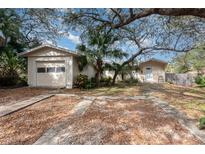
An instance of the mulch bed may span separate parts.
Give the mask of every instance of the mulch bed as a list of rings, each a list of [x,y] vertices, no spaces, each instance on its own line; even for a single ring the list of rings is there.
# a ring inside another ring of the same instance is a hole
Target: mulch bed
[[[80,101],[79,99],[72,97],[61,97],[55,96],[50,98],[49,98],[31,106],[7,116],[3,117],[0,118],[0,144],[31,144],[35,142],[46,130],[53,126],[57,123],[67,119],[70,114],[71,109]]]

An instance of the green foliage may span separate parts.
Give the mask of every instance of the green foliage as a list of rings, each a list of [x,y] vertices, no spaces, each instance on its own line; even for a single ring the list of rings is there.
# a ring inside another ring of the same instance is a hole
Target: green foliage
[[[137,61],[133,61],[132,64],[130,64],[124,65],[122,68],[121,64],[113,62],[112,64],[106,63],[105,65],[105,69],[112,71],[114,71],[116,74],[116,71],[119,71],[118,74],[121,74],[122,78],[122,80],[124,80],[124,76],[128,74],[129,74],[132,79],[133,77],[132,71],[138,71],[139,69]]]
[[[86,59],[84,58],[82,62],[78,63],[80,64],[79,66],[81,70],[82,70],[86,63],[93,64],[97,73],[96,74],[96,82],[98,86],[100,78],[100,77],[103,72],[104,68],[104,59],[107,58],[116,58],[120,59],[126,56],[127,54],[119,49],[113,48],[112,46],[118,39],[118,37],[114,34],[116,33],[108,32],[104,29],[102,30],[89,30],[86,37],[87,37],[87,42],[86,46],[85,44],[78,45],[77,48],[80,53],[86,57]]]
[[[201,117],[199,120],[199,129],[204,129],[205,127],[205,117]]]
[[[22,24],[20,16],[16,13],[15,9],[0,9],[0,30],[2,33],[4,37],[5,41],[4,45],[0,47],[0,52],[2,52],[6,50],[15,49],[15,51],[19,52],[23,51],[23,48],[26,47],[26,42],[25,38],[22,33],[21,30]]]
[[[83,69],[88,63],[86,56],[79,56],[78,58],[77,56],[77,61],[78,67],[80,71],[83,71]]]
[[[88,80],[88,76],[86,75],[80,74],[79,76],[78,74],[75,84],[78,88],[85,88],[85,84],[86,84]]]
[[[79,76],[78,74],[75,84],[76,86],[81,89],[90,89],[96,87],[96,83],[95,83],[93,78],[89,79],[88,80],[88,76],[86,75],[80,74]]]
[[[18,84],[21,79],[22,75],[25,74],[25,60],[23,59],[18,57],[15,52],[14,52],[10,50],[3,52],[0,56],[0,85],[3,86],[8,86]]]
[[[195,83],[202,87],[205,87],[205,76],[199,75],[195,78]]]
[[[87,89],[91,89],[96,87],[96,83],[94,82],[90,79],[88,79],[86,83],[84,88]]]
[[[199,73],[201,69],[205,67],[205,46],[203,45],[197,48],[186,53],[183,53],[179,54],[175,57],[173,59],[171,63],[170,65],[169,63],[169,70],[172,70],[173,72],[180,73],[186,73],[188,71],[199,71]]]
[[[125,83],[132,84],[134,84],[139,83],[138,79],[131,79],[133,78],[125,80]]]
[[[103,77],[105,78],[101,78],[100,83],[101,86],[110,86],[111,84],[112,78],[110,77]]]

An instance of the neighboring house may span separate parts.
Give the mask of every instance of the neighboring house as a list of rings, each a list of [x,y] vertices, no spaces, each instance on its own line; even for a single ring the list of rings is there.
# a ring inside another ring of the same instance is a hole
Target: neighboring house
[[[135,66],[138,67],[139,67],[139,71],[136,71],[136,69],[130,71],[130,73],[127,73],[124,77],[125,80],[130,79],[130,78],[137,79],[141,82],[159,83],[164,82],[165,82],[165,69],[168,63],[161,60],[155,59],[150,59],[150,60],[143,62],[140,63],[139,66]],[[103,75],[105,76],[103,77],[113,77],[114,75],[114,71],[110,71],[106,70]],[[117,77],[116,81],[121,81],[122,79],[120,73]]]
[[[90,78],[95,76],[95,71],[93,66],[87,65],[82,72],[79,71],[77,62],[77,58],[79,55],[64,48],[52,46],[53,45],[47,45],[45,44],[19,54],[21,56],[27,57],[28,59],[28,85],[32,87],[57,87],[62,88],[60,87],[72,88],[73,84],[76,79],[77,75],[82,74],[87,74]]]
[[[145,82],[157,83],[164,82],[165,80],[165,69],[167,65],[167,62],[161,61],[163,60],[154,59],[150,59],[150,60],[140,63],[139,66],[141,73],[140,71],[141,80]]]

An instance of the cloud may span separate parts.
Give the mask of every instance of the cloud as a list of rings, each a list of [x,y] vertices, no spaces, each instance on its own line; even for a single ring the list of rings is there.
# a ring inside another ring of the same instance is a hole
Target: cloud
[[[148,39],[144,39],[141,43],[141,46],[144,47],[148,47],[153,46],[152,40]]]
[[[81,43],[80,36],[72,34],[71,32],[59,31],[58,33],[66,38],[75,44],[80,44]]]
[[[72,42],[76,44],[80,44],[81,42],[80,37],[76,35],[73,35],[73,34],[69,32],[67,36],[65,37],[68,39]]]
[[[49,44],[53,45],[54,43],[53,42],[49,40],[46,40],[42,43]]]

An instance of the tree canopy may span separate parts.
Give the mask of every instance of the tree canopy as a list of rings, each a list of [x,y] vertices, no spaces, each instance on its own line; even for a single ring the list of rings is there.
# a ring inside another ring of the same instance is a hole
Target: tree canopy
[[[205,46],[201,46],[197,48],[186,53],[182,53],[173,58],[170,64],[169,63],[170,70],[168,70],[177,73],[185,73],[189,71],[196,71],[200,72],[200,70],[205,68]]]
[[[93,64],[96,70],[96,76],[97,84],[103,72],[105,62],[106,58],[113,58],[117,59],[127,56],[127,53],[126,53],[121,50],[117,48],[114,48],[113,45],[118,39],[118,37],[113,33],[109,31],[104,30],[102,31],[91,31],[91,29],[88,33],[87,37],[87,42],[84,43],[86,44],[81,44],[77,46],[78,51],[82,54],[83,57],[77,62],[81,65],[78,66],[86,65],[85,60],[90,64]],[[84,58],[85,56],[86,58],[86,59]]]
[[[6,41],[0,42],[1,46],[0,51],[11,50],[15,52],[20,52],[26,49],[38,45],[46,40],[52,41],[55,44],[58,38],[65,35],[68,35],[70,31],[76,31],[80,36],[82,44],[77,47],[86,57],[86,60],[99,63],[96,68],[102,66],[101,62],[106,58],[117,64],[114,79],[123,68],[125,66],[137,59],[139,62],[142,57],[148,56],[152,56],[156,53],[164,54],[172,52],[176,52],[180,55],[188,55],[200,46],[204,44],[205,36],[205,9],[195,9],[191,8],[187,9],[173,8],[168,9],[158,8],[148,8],[144,9],[140,8],[109,8],[97,8],[91,9],[0,9],[0,32]],[[102,68],[99,68],[99,72],[101,72]],[[200,53],[200,51],[196,51],[196,53]],[[191,55],[193,57],[199,55]]]

